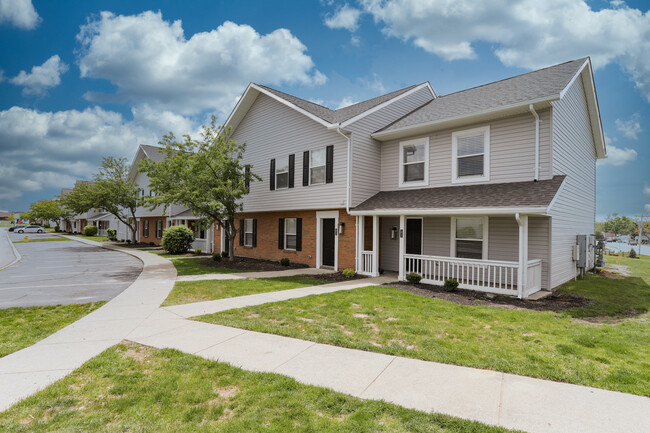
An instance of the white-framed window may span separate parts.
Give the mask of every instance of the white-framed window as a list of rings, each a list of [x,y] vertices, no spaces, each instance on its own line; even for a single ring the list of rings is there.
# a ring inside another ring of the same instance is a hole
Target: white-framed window
[[[452,132],[452,183],[457,183],[481,181],[489,180],[489,170],[490,126],[460,131]]]
[[[253,219],[245,219],[244,222],[244,246],[247,246],[252,247],[253,245]]]
[[[161,220],[156,220],[156,238],[160,239],[162,238],[163,230],[163,221]]]
[[[149,220],[143,220],[142,223],[143,227],[142,229],[143,237],[148,238],[149,236]]]
[[[284,229],[284,237],[285,235],[284,248],[287,250],[296,250],[297,242],[297,218],[285,218],[284,221],[285,226]]]
[[[286,157],[276,158],[275,177],[276,175],[275,189],[287,189],[289,186],[289,158],[287,155]]]
[[[451,256],[454,257],[472,259],[487,259],[488,253],[488,217],[482,217],[452,217],[451,232]]]
[[[325,184],[326,182],[326,148],[319,148],[321,149],[311,150],[310,153],[310,185]]]
[[[426,186],[429,182],[429,137],[425,137],[417,139],[400,142],[399,147],[399,163],[400,167],[399,182],[399,187],[416,186]]]

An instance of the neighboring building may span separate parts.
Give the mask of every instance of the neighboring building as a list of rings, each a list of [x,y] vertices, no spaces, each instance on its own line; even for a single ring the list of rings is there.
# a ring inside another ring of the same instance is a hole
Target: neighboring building
[[[607,157],[590,61],[584,58],[448,95],[438,96],[427,82],[335,110],[251,82],[226,122],[235,141],[247,144],[244,160],[263,181],[252,183],[239,216],[235,255],[277,260],[286,257],[295,262],[337,269],[352,268],[364,275],[377,275],[382,271],[394,271],[402,281],[410,271],[422,274],[423,281],[438,284],[455,277],[462,287],[525,297],[541,289],[552,289],[574,277],[579,266],[593,267],[592,253],[587,248],[574,259],[578,235],[591,235],[595,232],[596,160]],[[215,230],[215,243],[225,249],[221,230]]]
[[[13,212],[0,212],[0,221],[7,221],[11,219],[13,215]]]

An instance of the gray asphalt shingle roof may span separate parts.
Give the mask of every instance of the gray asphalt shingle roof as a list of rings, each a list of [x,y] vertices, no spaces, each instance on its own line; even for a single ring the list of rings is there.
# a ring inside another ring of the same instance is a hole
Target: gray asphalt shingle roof
[[[379,192],[352,210],[357,211],[425,209],[455,209],[478,208],[545,207],[549,205],[555,196],[565,177],[564,175],[558,175],[548,180],[487,184],[468,185]]]
[[[335,110],[332,110],[326,107],[262,85],[256,84],[258,86],[310,113],[330,123],[339,123],[348,120],[373,108],[418,86],[419,84],[414,85],[364,101]]]
[[[424,123],[440,121],[529,101],[558,95],[569,83],[588,58],[581,58],[499,81],[446,95],[434,99],[392,123],[380,129],[376,132],[400,129]]]
[[[157,146],[147,145],[142,144],[140,146],[143,150],[148,158],[156,162],[158,162],[162,161],[165,157],[165,153],[158,152],[163,148]]]

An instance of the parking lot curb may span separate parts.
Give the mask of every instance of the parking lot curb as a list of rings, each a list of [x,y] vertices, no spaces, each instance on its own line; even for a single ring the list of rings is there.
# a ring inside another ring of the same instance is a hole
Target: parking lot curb
[[[14,245],[9,236],[9,232],[7,230],[3,230],[14,255],[15,259],[10,263],[7,265],[0,267],[0,271],[6,269],[20,261],[22,257]]]

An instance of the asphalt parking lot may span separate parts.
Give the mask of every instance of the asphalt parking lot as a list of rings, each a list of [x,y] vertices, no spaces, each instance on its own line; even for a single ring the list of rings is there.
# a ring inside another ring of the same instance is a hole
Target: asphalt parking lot
[[[122,253],[88,245],[75,241],[33,242],[33,240],[55,237],[54,235],[29,233],[29,242],[13,244],[22,257],[20,261],[0,272],[0,309],[20,307],[92,302],[112,299],[128,287],[138,276],[142,269],[142,263],[135,257]],[[8,234],[12,242],[24,240],[25,234]],[[0,248],[8,246],[3,244]]]

